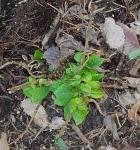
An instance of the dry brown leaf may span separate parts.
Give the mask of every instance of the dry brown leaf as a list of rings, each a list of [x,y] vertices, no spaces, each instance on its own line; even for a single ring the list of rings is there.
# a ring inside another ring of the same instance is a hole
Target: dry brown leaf
[[[113,135],[113,138],[116,140],[120,140],[117,130],[117,126],[115,122],[111,116],[110,115],[106,115],[108,116],[105,116],[104,120],[104,124],[105,124],[107,130],[111,131]]]
[[[140,78],[128,77],[124,77],[123,79],[127,80],[129,84],[130,87],[137,88],[139,86],[140,82]]]
[[[126,92],[118,95],[118,100],[120,104],[124,107],[126,107],[126,106],[134,104],[136,101],[135,97],[133,96],[129,90],[126,91]]]
[[[117,23],[123,30],[125,37],[125,42],[124,43],[122,52],[126,55],[127,55],[131,52],[138,48],[140,48],[140,45],[138,41],[136,33],[132,30],[126,25],[122,23]]]
[[[106,42],[109,46],[111,49],[119,49],[123,47],[125,40],[125,36],[123,30],[123,28],[117,24],[116,23],[114,19],[110,17],[106,17],[108,18],[105,18],[105,22],[104,26],[102,30],[104,35],[105,35],[106,41]]]
[[[65,122],[62,117],[59,117],[57,116],[52,118],[52,122],[49,124],[50,130],[54,130],[62,128],[65,123]]]
[[[46,112],[43,106],[41,104],[39,107],[35,116],[34,117],[34,112],[35,112],[38,105],[39,104],[35,104],[31,103],[31,100],[29,99],[24,99],[21,103],[21,107],[23,108],[25,113],[31,117],[33,117],[34,123],[41,127],[42,128],[46,128],[49,124],[48,117]]]
[[[1,133],[0,144],[0,150],[10,150],[7,140],[7,137],[5,133],[3,132]]]
[[[139,124],[140,122],[140,115],[139,117],[138,112],[140,112],[140,100],[137,100],[135,104],[133,105],[131,109],[128,110],[128,118],[132,121],[136,123],[134,124]]]

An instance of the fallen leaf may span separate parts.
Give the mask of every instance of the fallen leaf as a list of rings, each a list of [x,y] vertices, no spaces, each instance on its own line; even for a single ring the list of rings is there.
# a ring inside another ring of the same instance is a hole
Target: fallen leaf
[[[124,107],[126,107],[126,106],[134,104],[136,100],[134,96],[131,94],[129,90],[128,89],[125,93],[121,94],[118,95],[118,100],[120,104]]]
[[[106,39],[106,43],[108,44],[110,48],[115,49],[119,49],[123,47],[125,39],[125,37],[122,27],[120,27],[120,26],[116,24],[114,19],[110,17],[106,18],[105,19],[105,23],[102,31],[103,31],[104,34]]]
[[[140,84],[140,78],[128,77],[124,77],[123,79],[127,80],[129,84],[130,87],[137,88]]]
[[[1,133],[0,142],[0,150],[10,150],[7,140],[7,135],[3,132]]]
[[[65,48],[73,51],[75,50],[84,51],[85,49],[85,48],[82,43],[78,41],[71,35],[64,32],[60,30],[59,32],[58,30],[57,36],[55,40],[55,42],[60,49],[61,52],[63,49],[63,52]]]
[[[34,112],[35,112],[38,105],[39,104],[35,104],[31,103],[31,100],[29,99],[24,99],[21,103],[21,107],[22,107],[25,113],[31,117],[34,117],[33,119],[35,124],[36,124],[42,128],[46,128],[49,124],[47,117],[46,111],[45,110],[43,106],[41,104],[39,107],[35,116],[34,116]]]
[[[85,39],[86,37],[87,36],[88,36],[88,41],[93,44],[97,44],[96,45],[100,46],[100,41],[98,40],[98,36],[99,32],[94,30],[95,29],[91,29],[91,28],[86,31],[84,28],[80,28],[79,31],[81,35],[81,37]],[[86,34],[87,31],[87,35]]]
[[[138,35],[140,35],[140,21],[136,21],[132,23],[130,23],[130,25],[132,30]]]
[[[75,51],[75,50],[84,51],[85,48],[84,47],[81,42],[77,41],[74,37],[70,35],[65,33],[61,33],[61,31],[57,33],[57,36],[55,40],[55,43],[57,46],[52,45],[51,47],[46,46],[46,50],[43,55],[43,57],[47,62],[48,64],[53,65],[51,66],[55,69],[59,67],[61,62],[67,58],[68,57],[72,55]]]
[[[101,146],[97,149],[100,150],[118,150],[116,148],[109,146]]]
[[[105,116],[104,121],[104,125],[105,125],[107,130],[111,131],[113,135],[113,138],[116,140],[120,140],[119,136],[117,132],[117,126],[115,122],[111,116],[110,115],[106,115],[108,116]]]
[[[136,33],[132,30],[126,25],[121,23],[117,23],[123,30],[125,36],[125,40],[122,51],[125,55],[128,55],[132,52],[139,48],[140,48],[140,45],[137,38]]]
[[[65,122],[62,117],[56,117],[58,116],[52,118],[52,122],[49,124],[50,130],[60,129],[65,123]]]
[[[139,117],[138,112],[140,112],[140,100],[137,100],[135,104],[130,108],[132,109],[128,109],[128,118],[136,124],[140,124],[140,115]]]
[[[58,67],[60,64],[60,52],[58,47],[53,45],[51,47],[47,47],[46,46],[45,51],[43,55],[43,59],[45,59],[48,64],[52,65],[53,68],[58,68]]]

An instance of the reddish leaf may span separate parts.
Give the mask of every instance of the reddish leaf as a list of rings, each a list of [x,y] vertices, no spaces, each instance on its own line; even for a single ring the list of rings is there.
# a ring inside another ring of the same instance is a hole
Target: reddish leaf
[[[119,24],[121,28],[122,26],[125,36],[125,41],[124,46],[123,53],[127,55],[129,54],[138,48],[140,48],[140,45],[137,38],[136,33],[127,26],[121,23],[118,23],[118,26]]]

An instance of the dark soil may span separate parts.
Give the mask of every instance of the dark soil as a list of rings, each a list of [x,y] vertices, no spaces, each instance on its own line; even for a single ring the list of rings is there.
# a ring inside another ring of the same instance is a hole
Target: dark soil
[[[50,28],[52,22],[57,13],[58,12],[46,4],[49,3],[55,7],[60,8],[64,4],[64,0],[37,0],[30,0],[20,5],[18,4],[19,0],[6,0],[2,2],[2,14],[0,17],[0,65],[12,60],[23,61],[23,54],[30,58],[29,55],[33,55],[33,51],[39,47],[41,47],[41,43],[42,39],[45,34]],[[26,128],[28,123],[29,123],[30,117],[26,115],[20,107],[20,103],[24,98],[22,91],[19,91],[9,95],[8,89],[15,86],[25,82],[29,75],[27,71],[20,67],[12,65],[0,70],[0,132],[6,132],[8,137],[8,142],[10,143],[14,141]],[[117,141],[114,140],[110,131],[104,131],[104,124],[103,122],[104,118],[98,111],[95,106],[96,105],[90,104],[90,112],[86,120],[80,127],[82,132],[90,141],[93,145],[92,149],[97,150],[101,146],[105,146],[109,145],[114,147],[118,150],[136,150],[140,149],[140,126],[136,126],[128,120],[124,123],[123,127],[118,130],[121,140]],[[45,131],[41,132],[37,138],[32,142],[40,128],[33,123],[30,127],[28,132],[15,144],[10,145],[11,150],[13,149],[20,150],[58,150],[58,147],[54,143],[54,139],[58,132],[59,131],[50,131],[47,127]],[[109,0],[105,0],[98,3],[98,8],[105,7],[105,10],[95,16],[95,23],[103,23],[105,17],[109,16],[113,17],[117,21],[121,22],[126,23],[132,22],[133,18],[128,10],[118,6],[114,4]],[[118,71],[116,71],[122,54],[117,54],[112,57],[110,62],[103,65],[105,69],[110,69],[111,73],[107,74],[105,81],[111,76],[120,78],[129,75],[129,71],[133,62],[129,62],[127,58],[124,58],[124,62],[121,66]],[[116,111],[121,111],[122,109],[116,100],[116,93],[124,91],[122,90],[104,88],[108,95],[108,99],[100,102],[103,111],[107,114],[115,114]],[[65,142],[68,146],[70,150],[88,150],[87,144],[82,142],[80,138],[72,128],[71,125],[68,125],[65,132],[63,138]],[[54,116],[63,116],[62,108],[54,107],[49,97],[48,99],[44,100],[47,101],[46,111],[50,120]],[[125,6],[124,0],[114,0],[115,3],[120,5]],[[129,7],[131,7],[138,2],[135,0],[134,2],[130,3]],[[103,45],[103,50],[108,51],[108,47]],[[127,118],[124,114],[121,121]],[[115,9],[117,8],[119,9],[112,11],[108,11],[111,9]],[[109,80],[106,82],[110,83],[113,82]],[[130,10],[135,12],[136,9]],[[100,133],[98,131],[103,128]],[[77,35],[75,32],[75,38]]]

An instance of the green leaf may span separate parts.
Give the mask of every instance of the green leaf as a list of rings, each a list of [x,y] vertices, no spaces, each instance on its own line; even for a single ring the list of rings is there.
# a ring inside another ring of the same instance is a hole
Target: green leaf
[[[67,146],[62,138],[59,137],[55,139],[55,144],[57,144],[58,145],[60,150],[68,150],[68,146]]]
[[[24,95],[30,98],[31,97],[32,97],[33,90],[32,87],[27,87],[23,89],[23,91]]]
[[[71,86],[64,84],[60,86],[54,93],[56,97],[55,101],[55,105],[56,104],[59,106],[65,106],[72,98],[74,94],[73,89]]]
[[[64,79],[66,77],[70,78],[75,75],[80,73],[81,69],[81,66],[79,65],[71,64],[70,68],[67,68],[66,71]]]
[[[91,91],[91,86],[87,84],[83,83],[80,85],[80,88],[81,92],[86,93],[90,93]]]
[[[92,73],[90,71],[84,70],[83,71],[82,79],[80,80],[87,82],[92,80]]]
[[[104,61],[104,59],[97,55],[93,54],[89,57],[89,59],[86,64],[87,66],[87,67],[91,68],[100,67]]]
[[[66,119],[68,116],[70,112],[70,107],[71,107],[69,103],[68,104],[64,106],[64,118]]]
[[[99,99],[104,97],[105,95],[105,93],[101,90],[103,89],[96,89],[98,90],[93,90],[92,94],[91,95],[92,98]]]
[[[83,105],[87,105],[88,101],[89,100],[86,100],[77,96],[76,97],[71,99],[69,103],[66,103],[68,104],[64,106],[64,117],[66,120],[66,116],[67,117],[69,113],[73,113],[75,111],[77,111],[75,110],[79,107],[77,106]]]
[[[92,79],[95,81],[100,81],[104,76],[104,74],[100,73],[95,72],[97,71],[93,71],[92,74]]]
[[[62,80],[58,80],[56,81],[55,81],[51,84],[50,89],[51,92],[55,92],[63,83],[63,81]]]
[[[42,78],[40,79],[39,80],[39,86],[42,86],[47,84],[47,80]]]
[[[80,63],[84,55],[82,52],[77,52],[74,56],[74,58],[76,62]]]
[[[79,105],[76,110],[72,113],[73,118],[76,124],[76,125],[80,125],[86,118],[89,112],[88,109],[89,108],[85,105]]]
[[[39,60],[43,59],[42,58],[43,53],[42,52],[41,50],[37,49],[36,51],[35,49],[34,55],[34,59]]]
[[[30,98],[33,103],[41,103],[44,98],[48,95],[49,91],[49,87],[47,86],[39,86],[41,87],[34,85],[34,87],[28,87],[23,89],[23,93],[28,97]]]
[[[130,60],[134,59],[140,56],[140,48],[139,48],[137,49],[136,49],[131,52],[130,53],[128,56]]]
[[[92,89],[92,90],[96,89],[100,89],[101,87],[100,82],[98,81],[92,81],[88,82],[88,83]]]
[[[70,85],[73,87],[78,87],[80,85],[81,81],[82,80],[75,80],[71,81]]]
[[[37,83],[37,80],[31,76],[29,76],[28,79],[30,84],[33,85]]]

